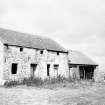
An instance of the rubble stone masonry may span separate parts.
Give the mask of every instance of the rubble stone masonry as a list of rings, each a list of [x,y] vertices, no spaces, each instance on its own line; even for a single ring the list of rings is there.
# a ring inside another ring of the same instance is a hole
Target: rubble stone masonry
[[[54,72],[56,72],[54,68],[54,64],[59,65],[58,71],[57,71],[59,76],[60,75],[67,77],[69,76],[68,71],[69,73],[68,62],[68,57],[67,53],[64,53],[60,52],[58,56],[57,53],[57,52],[50,51],[44,50],[35,49],[29,48],[23,48],[23,51],[20,51],[20,48],[22,47],[14,46],[4,46],[4,52],[3,56],[4,54],[3,65],[3,79],[6,80],[17,80],[25,78],[27,78],[31,77],[32,73],[31,66],[31,64],[37,64],[37,66],[35,70],[34,75],[36,77],[41,77],[42,79],[47,78],[48,78],[47,73],[47,64],[50,64],[50,77],[51,77],[58,75]],[[12,68],[12,64],[15,63],[17,64],[17,72],[16,74],[12,74],[11,72]],[[41,54],[41,51],[43,51],[43,54]],[[2,65],[0,65],[1,67],[2,69]]]

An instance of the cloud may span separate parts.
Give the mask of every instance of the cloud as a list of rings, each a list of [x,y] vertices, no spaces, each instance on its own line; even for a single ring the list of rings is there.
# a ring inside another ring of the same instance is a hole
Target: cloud
[[[105,37],[105,10],[105,1],[103,0],[0,0],[0,27],[4,27],[6,28],[13,29],[34,34],[41,34],[41,35],[50,37],[57,41],[63,46],[68,49],[72,49],[81,51],[85,53],[91,57],[92,58],[99,62],[105,62],[105,59],[101,59],[105,56],[104,51],[105,53],[105,41],[104,43]],[[101,63],[101,64],[105,64],[103,63]],[[97,59],[94,58],[99,58]]]

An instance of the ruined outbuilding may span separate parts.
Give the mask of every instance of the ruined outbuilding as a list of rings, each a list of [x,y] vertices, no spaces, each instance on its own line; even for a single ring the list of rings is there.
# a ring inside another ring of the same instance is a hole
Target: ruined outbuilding
[[[73,78],[80,79],[88,80],[91,79],[95,79],[95,75],[98,69],[98,65],[92,60],[88,57],[82,53],[78,51],[76,51],[70,50],[69,53],[69,59],[68,57],[69,61],[69,76]]]
[[[1,81],[5,80],[20,80],[24,78],[34,77],[38,77],[44,79],[44,78],[55,77],[59,75],[66,76],[64,77],[68,77],[68,70],[69,72],[68,65],[68,52],[56,42],[48,38],[39,36],[22,33],[5,29],[0,29],[0,68],[0,79]]]
[[[45,37],[23,33],[5,29],[0,28],[0,84],[3,84],[5,81],[10,80],[21,80],[25,78],[33,77],[34,78],[36,77],[44,79],[47,78],[56,77],[60,75],[67,78],[70,77],[78,79],[94,79],[95,77],[95,71],[97,71],[97,69],[98,65],[93,61],[89,58],[80,52],[70,50],[69,52],[66,50],[56,42],[53,40],[46,37]]]

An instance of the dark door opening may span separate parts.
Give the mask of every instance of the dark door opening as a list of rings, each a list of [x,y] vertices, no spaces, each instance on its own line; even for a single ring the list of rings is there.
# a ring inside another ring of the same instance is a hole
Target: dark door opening
[[[37,66],[37,64],[32,64],[30,65],[31,67],[31,77],[35,77],[35,73]]]
[[[50,64],[47,64],[47,76],[50,76]]]
[[[95,70],[94,66],[81,66],[79,67],[80,75],[80,79],[93,79],[94,73],[94,68]]]

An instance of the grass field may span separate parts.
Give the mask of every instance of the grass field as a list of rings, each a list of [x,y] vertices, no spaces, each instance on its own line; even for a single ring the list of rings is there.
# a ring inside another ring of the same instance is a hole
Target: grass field
[[[78,83],[62,84],[56,84],[51,86],[45,86],[40,88],[34,87],[20,86],[9,88],[0,87],[0,105],[105,105],[105,85],[101,83],[90,83],[86,82],[80,83],[76,82]]]

